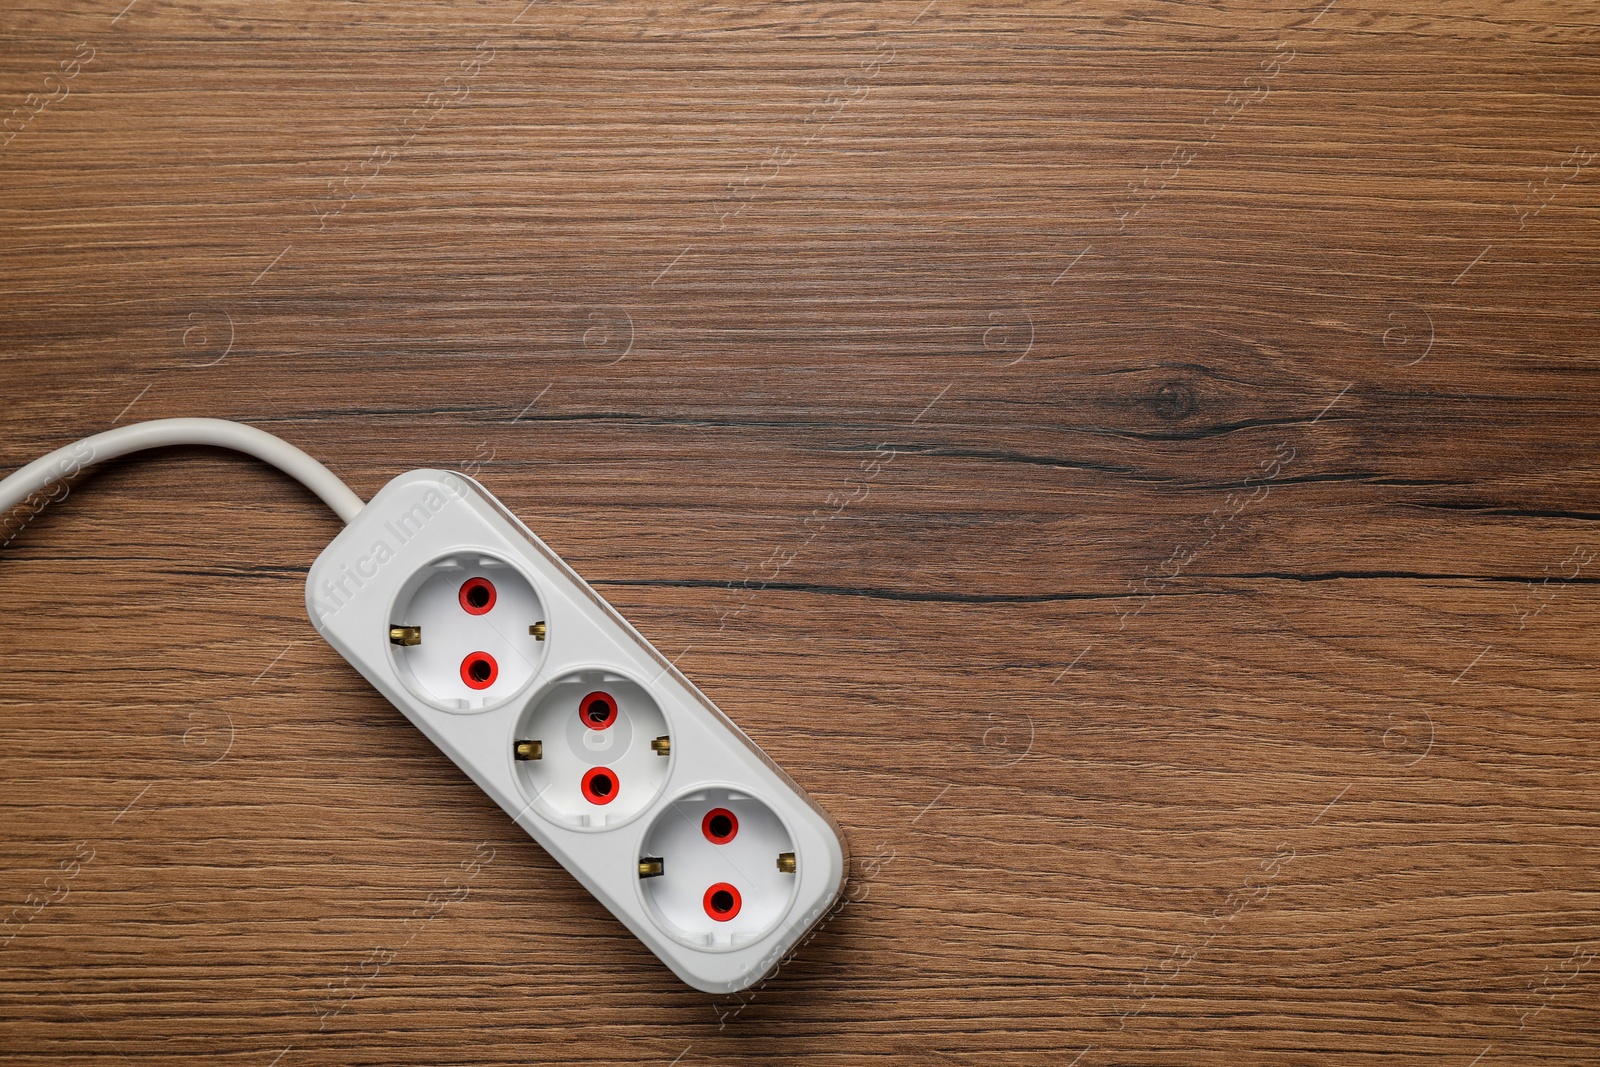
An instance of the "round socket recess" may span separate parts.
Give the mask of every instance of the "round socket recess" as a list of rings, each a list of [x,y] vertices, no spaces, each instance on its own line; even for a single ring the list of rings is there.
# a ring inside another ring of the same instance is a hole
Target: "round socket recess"
[[[658,704],[640,684],[611,670],[591,669],[568,672],[538,690],[517,722],[512,751],[533,751],[529,743],[537,741],[538,759],[517,758],[514,764],[517,780],[533,811],[547,819],[580,830],[603,830],[628,821],[655,801],[666,781],[671,759],[666,720]]]
[[[419,698],[446,711],[477,711],[501,704],[526,687],[537,672],[546,647],[529,629],[545,620],[544,608],[535,587],[519,569],[494,555],[476,552],[461,552],[438,559],[412,576],[401,588],[390,613],[390,651],[399,679]]]
[[[760,938],[775,928],[791,906],[797,881],[793,840],[783,821],[768,804],[744,791],[722,787],[702,787],[680,796],[657,815],[644,836],[641,859],[661,860],[661,875],[640,878],[639,885],[646,908],[660,927],[677,940],[700,949],[734,949]]]

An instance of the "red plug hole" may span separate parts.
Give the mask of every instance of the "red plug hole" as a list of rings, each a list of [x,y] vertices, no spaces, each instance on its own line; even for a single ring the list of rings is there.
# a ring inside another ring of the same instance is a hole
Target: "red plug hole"
[[[702,832],[705,838],[718,846],[732,841],[738,832],[738,821],[734,813],[724,808],[716,808],[706,813],[702,820]]]
[[[462,661],[461,676],[464,683],[473,690],[482,690],[492,686],[498,675],[497,663],[489,653],[479,651],[468,654]]]
[[[598,730],[607,729],[615,723],[618,715],[618,706],[616,700],[609,694],[602,691],[596,691],[585,696],[579,703],[579,715],[584,724],[591,729]]]
[[[703,905],[707,915],[715,921],[724,922],[732,919],[739,913],[742,903],[738,890],[729,883],[717,883],[708,888],[704,896]]]
[[[464,582],[459,591],[459,602],[464,611],[472,615],[484,615],[492,609],[497,599],[494,586],[488,579],[481,577],[473,577]]]
[[[581,789],[584,796],[589,802],[598,805],[607,804],[614,800],[619,790],[619,782],[614,772],[608,768],[596,767],[586,772],[581,781]]]

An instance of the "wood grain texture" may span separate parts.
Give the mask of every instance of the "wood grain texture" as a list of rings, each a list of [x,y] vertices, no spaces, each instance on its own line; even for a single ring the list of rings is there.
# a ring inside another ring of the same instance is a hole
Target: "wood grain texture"
[[[1579,0],[1022,5],[954,0],[786,4],[209,2],[16,0],[0,12],[0,460],[8,470],[70,439],[143,418],[209,414],[256,423],[319,456],[365,496],[410,467],[472,469],[837,816],[854,849],[852,898],[774,979],[743,997],[706,998],[680,984],[316,637],[302,614],[302,578],[336,521],[299,487],[240,457],[180,449],[91,471],[0,550],[0,906],[0,1059],[13,1064],[721,1064],[1590,1064],[1600,1057],[1600,682],[1593,673],[1600,570],[1597,327],[1600,16]]]

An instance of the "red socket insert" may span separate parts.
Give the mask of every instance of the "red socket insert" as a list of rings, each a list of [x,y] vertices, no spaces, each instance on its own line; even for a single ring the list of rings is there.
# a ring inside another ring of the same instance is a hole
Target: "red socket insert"
[[[732,885],[724,882],[714,884],[707,889],[704,895],[703,904],[706,914],[715,921],[723,922],[731,920],[739,913],[742,903],[739,891]]]
[[[459,593],[459,602],[464,611],[471,615],[485,615],[492,609],[496,601],[496,593],[494,585],[487,579],[482,577],[472,577],[462,584]]]
[[[734,813],[725,808],[714,808],[706,813],[702,820],[701,830],[706,839],[714,844],[721,845],[731,842],[738,833],[738,821]]]
[[[479,651],[470,653],[463,659],[460,670],[462,681],[471,689],[482,690],[492,686],[498,675],[498,667],[494,658],[486,652]]]
[[[601,691],[588,693],[579,703],[579,716],[584,725],[591,729],[598,730],[607,729],[615,723],[618,713],[617,701],[608,693]]]
[[[598,805],[608,804],[615,799],[619,791],[620,783],[614,771],[605,767],[594,767],[585,773],[581,782],[582,793],[589,802]]]

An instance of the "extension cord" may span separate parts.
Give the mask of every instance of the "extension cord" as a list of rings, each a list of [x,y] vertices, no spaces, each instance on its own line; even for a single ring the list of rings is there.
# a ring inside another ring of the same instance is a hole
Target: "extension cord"
[[[348,523],[309,569],[306,591],[307,610],[316,629],[337,651],[688,985],[713,994],[743,990],[770,972],[837,900],[843,888],[848,854],[835,823],[727,717],[566,564],[477,482],[457,473],[423,469],[399,475],[365,505],[320,463],[269,434],[223,420],[175,419],[138,424],[85,439],[40,459],[0,482],[0,515],[92,462],[144,448],[199,443],[244,450],[302,480]]]

